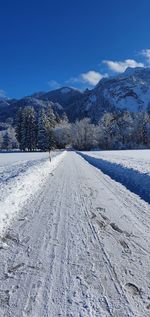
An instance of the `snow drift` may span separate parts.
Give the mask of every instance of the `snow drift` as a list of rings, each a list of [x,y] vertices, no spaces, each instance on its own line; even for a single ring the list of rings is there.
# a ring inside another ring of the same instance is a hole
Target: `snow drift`
[[[88,155],[82,152],[78,152],[79,156],[80,155],[87,161],[92,165],[99,169],[104,173],[108,175],[113,179],[118,182],[123,184],[128,189],[138,195],[147,202],[150,203],[150,174],[147,172],[143,173],[139,170],[135,169],[131,167],[130,168],[126,166],[121,162],[120,163],[120,164],[116,162],[112,162],[103,158],[96,157],[93,153],[89,154]]]

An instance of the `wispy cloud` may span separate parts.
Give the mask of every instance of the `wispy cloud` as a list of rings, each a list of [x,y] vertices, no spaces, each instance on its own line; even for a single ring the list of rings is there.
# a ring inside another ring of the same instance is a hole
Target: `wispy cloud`
[[[107,65],[109,69],[117,73],[121,73],[123,72],[129,67],[133,68],[138,67],[144,67],[144,64],[133,59],[127,59],[123,61],[116,61],[108,60],[104,60],[103,63]]]
[[[77,77],[73,77],[69,79],[71,80],[68,80],[68,85],[69,83],[73,83],[76,84],[74,83],[87,84],[89,86],[95,86],[102,78],[107,77],[109,76],[107,74],[103,74],[99,72],[92,70],[89,71],[84,73],[82,73]]]
[[[97,84],[102,78],[107,77],[107,74],[103,74],[92,70],[89,71],[85,73],[82,73],[80,76],[80,80],[93,86]]]
[[[50,80],[49,82],[48,80],[48,85],[51,90],[55,89],[59,89],[61,87],[60,83],[59,83],[55,80]]]
[[[149,65],[150,63],[150,49],[145,49],[141,51],[140,54],[144,56],[146,59]]]
[[[0,98],[6,98],[6,92],[2,89],[0,89]]]

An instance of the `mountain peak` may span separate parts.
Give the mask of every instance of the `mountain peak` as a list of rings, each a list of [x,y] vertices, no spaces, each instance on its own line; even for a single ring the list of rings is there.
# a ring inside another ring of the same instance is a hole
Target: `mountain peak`
[[[134,74],[135,73],[143,71],[143,69],[146,69],[143,67],[133,67],[135,68],[131,67],[127,67],[127,68],[123,73],[122,75],[126,75],[129,76]]]
[[[117,77],[126,77],[135,76],[141,78],[147,78],[147,76],[150,76],[150,67],[139,67],[133,68],[129,67],[125,70],[126,71]]]

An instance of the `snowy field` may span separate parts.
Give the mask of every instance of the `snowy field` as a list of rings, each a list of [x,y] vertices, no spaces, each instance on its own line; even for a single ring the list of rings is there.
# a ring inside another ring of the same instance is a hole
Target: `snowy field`
[[[49,158],[49,153],[47,152],[9,152],[11,153],[4,152],[0,152],[0,173],[5,172],[9,166],[13,169],[13,167],[21,165],[24,166],[29,165],[33,165],[42,160],[43,161]],[[60,153],[60,151],[55,151],[51,152],[51,157],[53,157]]]
[[[11,153],[4,152],[0,152],[0,167],[8,166],[13,164],[17,164],[17,165],[22,162],[25,163],[23,162],[31,161],[35,161],[48,158],[48,152],[9,152]]]
[[[18,153],[20,152],[12,153],[0,153],[0,212],[0,235],[3,230],[6,230],[6,228],[15,215],[19,212],[23,205],[38,189],[45,181],[49,175],[49,174],[57,165],[64,152],[51,152],[51,157],[52,161],[50,165],[49,152],[25,153]]]
[[[47,152],[18,152],[6,153],[8,152],[1,153],[0,151],[0,185],[4,182],[8,181],[8,180],[13,178],[26,171],[29,167],[34,166],[40,163],[44,162],[49,159],[49,153]],[[51,152],[51,158],[55,156],[61,152],[58,151],[54,151],[56,152]]]
[[[128,189],[141,196],[145,200],[150,203],[150,150],[124,150],[122,151],[106,151],[84,152],[81,153],[84,157],[90,163],[94,166],[101,169],[105,173],[111,177],[115,180],[125,185]]]
[[[101,151],[89,152],[90,155],[94,156],[99,157],[102,159],[107,160],[110,162],[119,164],[129,169],[131,168],[138,171],[142,173],[146,173],[150,175],[150,150],[122,150],[120,151]]]
[[[47,153],[19,154],[6,154],[1,158],[0,201],[0,317],[117,317],[150,317],[150,205],[144,198],[148,197],[149,187],[149,151],[82,152],[64,152],[53,153],[52,161],[50,163]],[[144,195],[142,200],[136,188],[143,188]],[[134,185],[131,192],[131,183]]]

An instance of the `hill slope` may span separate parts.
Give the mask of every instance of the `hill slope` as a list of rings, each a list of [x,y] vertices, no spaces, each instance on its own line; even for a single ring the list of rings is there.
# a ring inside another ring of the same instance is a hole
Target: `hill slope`
[[[128,68],[123,74],[113,77],[102,79],[94,89],[82,91],[68,87],[63,87],[59,89],[47,92],[38,92],[28,97],[23,98],[20,100],[0,100],[0,122],[6,122],[9,118],[14,120],[17,112],[20,107],[31,106],[37,111],[42,108],[46,108],[49,104],[54,111],[59,114],[66,113],[70,121],[74,121],[77,119],[81,119],[85,117],[90,117],[93,122],[98,122],[103,114],[105,112],[120,111],[127,110],[131,112],[148,111],[150,107],[150,68]]]

